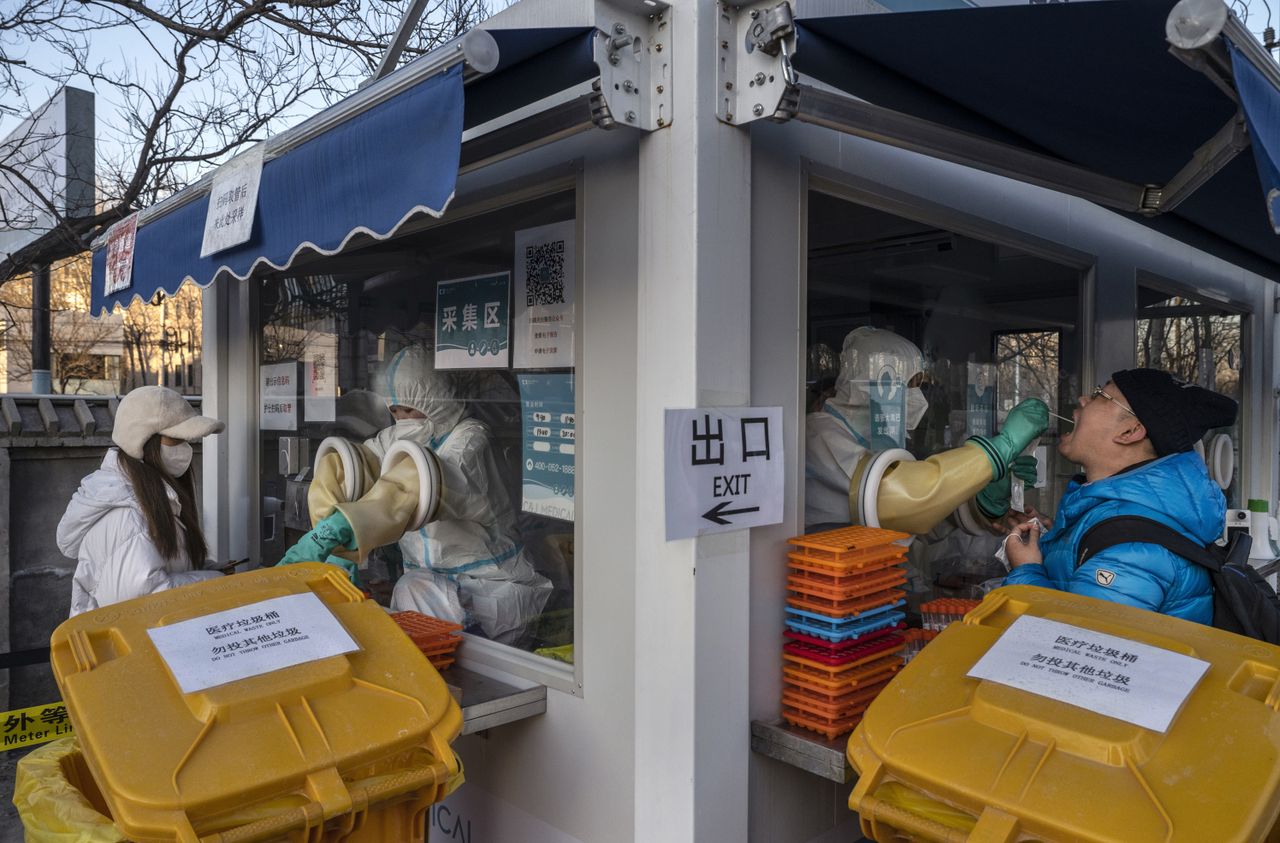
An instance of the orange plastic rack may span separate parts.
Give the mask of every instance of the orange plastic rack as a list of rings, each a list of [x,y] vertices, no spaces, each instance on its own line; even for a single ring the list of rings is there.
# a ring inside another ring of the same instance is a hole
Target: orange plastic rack
[[[784,705],[782,712],[783,719],[793,725],[818,733],[831,740],[847,735],[853,731],[860,721],[865,710],[865,705],[862,710],[848,716],[835,719],[827,718]]]
[[[806,713],[837,719],[861,712],[888,684],[888,679],[879,684],[838,697],[832,697],[792,686],[783,687],[783,703]]]
[[[788,577],[788,588],[794,592],[839,600],[864,596],[895,587],[905,582],[907,572],[898,566],[866,575],[847,577],[833,577],[806,571],[794,571]]]
[[[829,695],[838,695],[877,684],[893,676],[903,666],[903,660],[900,656],[894,655],[872,662],[836,677],[801,664],[795,663],[785,665],[783,673],[785,681],[793,685]]]
[[[898,590],[884,590],[867,596],[844,600],[792,593],[787,597],[787,604],[795,608],[817,613],[836,620],[858,616],[871,610],[896,603],[905,598],[905,592]]]
[[[793,571],[803,571],[838,577],[864,575],[902,564],[906,558],[906,552],[903,548],[901,553],[886,556],[878,554],[864,558],[842,563],[808,556],[801,552],[788,552],[789,566]]]
[[[437,670],[442,670],[452,665],[454,661],[453,655],[462,640],[460,633],[464,626],[411,611],[392,613],[391,618],[426,656]]]
[[[909,538],[908,534],[884,529],[856,526],[842,528],[799,536],[788,539],[788,543],[806,549],[808,555],[821,558],[844,559],[853,554],[885,546]]]

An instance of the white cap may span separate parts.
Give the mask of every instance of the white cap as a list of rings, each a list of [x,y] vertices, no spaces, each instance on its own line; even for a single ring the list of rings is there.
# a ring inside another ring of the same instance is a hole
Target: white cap
[[[193,441],[224,430],[225,426],[221,421],[199,415],[183,397],[171,389],[160,386],[142,386],[131,391],[121,400],[115,418],[111,437],[124,453],[136,459],[142,459],[144,446],[151,437],[157,434],[178,440]]]

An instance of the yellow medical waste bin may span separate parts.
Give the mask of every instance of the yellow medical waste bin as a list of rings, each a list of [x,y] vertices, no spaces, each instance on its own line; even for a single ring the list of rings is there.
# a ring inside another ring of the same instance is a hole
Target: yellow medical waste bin
[[[946,841],[950,843],[1011,843],[1017,841],[1112,843],[1239,843],[1280,840],[1275,831],[1280,796],[1280,648],[1179,619],[1113,603],[1029,586],[1011,586],[994,591],[959,623],[953,623],[908,664],[874,702],[848,741],[847,756],[859,777],[848,804],[860,814],[863,834],[878,841]]]
[[[255,571],[159,593],[90,611],[64,622],[51,636],[51,663],[88,766],[117,827],[129,840],[222,843],[237,841],[397,841],[426,839],[427,810],[460,780],[460,765],[450,745],[461,729],[461,712],[435,669],[378,605],[365,599],[336,566],[310,563]]]

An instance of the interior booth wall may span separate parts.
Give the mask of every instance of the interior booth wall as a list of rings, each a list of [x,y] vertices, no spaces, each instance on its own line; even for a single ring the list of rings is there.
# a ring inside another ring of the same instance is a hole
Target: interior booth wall
[[[751,316],[752,402],[760,406],[782,406],[784,420],[800,422],[785,430],[789,461],[783,524],[751,531],[751,718],[768,721],[777,720],[781,687],[778,639],[784,623],[786,538],[804,532],[803,477],[805,394],[807,209],[809,192],[816,189],[877,209],[984,240],[1005,244],[1082,270],[1080,323],[1086,330],[1080,382],[1086,389],[1109,378],[1111,371],[1134,366],[1136,287],[1139,272],[1154,273],[1207,300],[1228,300],[1247,307],[1251,321],[1248,347],[1242,494],[1275,501],[1276,400],[1274,282],[1083,200],[818,127],[760,121],[752,124]],[[750,780],[751,840],[775,843],[814,843],[852,839],[854,817],[845,805],[851,785],[834,784],[756,753],[752,755]]]

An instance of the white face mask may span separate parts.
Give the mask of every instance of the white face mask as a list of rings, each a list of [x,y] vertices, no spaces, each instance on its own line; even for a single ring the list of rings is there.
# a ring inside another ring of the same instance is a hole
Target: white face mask
[[[906,429],[914,430],[922,419],[929,405],[928,401],[923,394],[922,390],[918,388],[908,388],[906,395]]]
[[[161,444],[161,459],[165,472],[170,476],[176,478],[181,476],[187,471],[191,464],[193,456],[193,450],[190,444],[185,442],[178,445]]]
[[[395,424],[393,438],[397,440],[410,440],[429,447],[435,438],[435,425],[430,419],[398,419]]]

